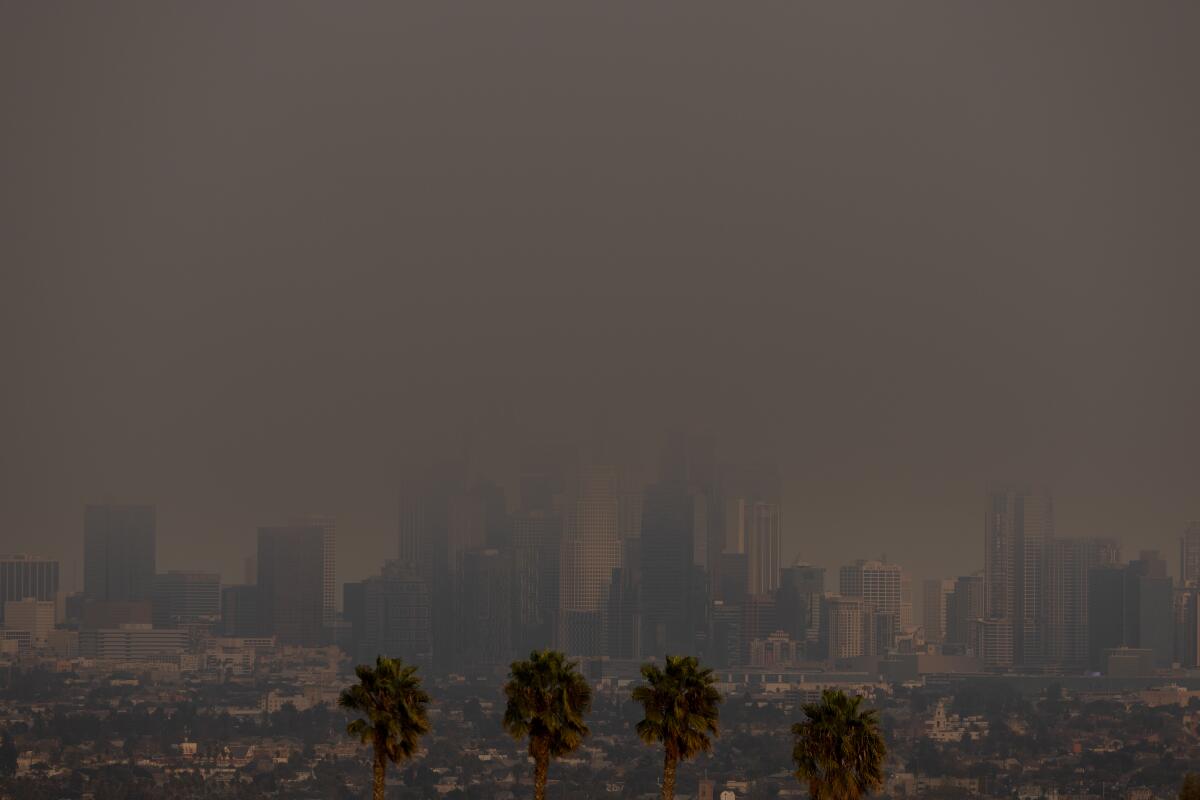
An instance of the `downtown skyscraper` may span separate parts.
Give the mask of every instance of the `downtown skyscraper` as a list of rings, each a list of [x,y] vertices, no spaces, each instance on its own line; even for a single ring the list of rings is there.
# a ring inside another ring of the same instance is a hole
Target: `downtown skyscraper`
[[[107,602],[151,601],[156,568],[156,509],[148,505],[88,505],[85,510],[84,531],[84,595],[87,600]]]
[[[1049,545],[1054,535],[1054,511],[1052,498],[1046,490],[1011,486],[993,488],[987,495],[984,538],[985,552],[985,613],[988,621],[1011,628],[1013,662],[1020,667],[1039,667],[1044,663],[1046,655],[1045,643],[1047,614],[1046,557]]]
[[[264,635],[275,635],[281,643],[308,646],[317,646],[327,643],[330,633],[324,624],[325,531],[320,525],[301,526],[268,526],[258,528],[257,565],[257,611],[259,619],[259,632]]]

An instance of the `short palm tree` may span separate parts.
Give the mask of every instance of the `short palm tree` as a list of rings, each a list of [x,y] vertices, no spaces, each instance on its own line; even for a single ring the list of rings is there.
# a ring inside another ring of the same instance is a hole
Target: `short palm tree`
[[[792,726],[795,742],[793,753],[797,779],[808,782],[810,800],[859,800],[862,796],[882,787],[886,749],[876,712],[870,709],[860,709],[862,696],[848,696],[842,691],[824,690],[820,703],[805,705],[803,709],[807,719]]]
[[[384,800],[387,762],[397,763],[412,756],[418,748],[420,737],[430,730],[426,709],[431,697],[422,689],[415,666],[405,666],[401,660],[378,656],[374,667],[359,664],[355,670],[360,681],[343,690],[338,701],[340,707],[365,715],[348,723],[347,733],[373,746],[373,800]]]
[[[583,718],[591,706],[591,689],[573,661],[569,662],[564,654],[558,651],[544,650],[533,652],[528,660],[514,662],[504,689],[507,701],[503,722],[504,729],[516,740],[529,737],[528,751],[534,762],[534,788],[536,800],[544,800],[550,759],[565,756],[575,750],[590,732]]]
[[[642,704],[645,716],[636,726],[637,735],[647,744],[662,743],[664,747],[664,766],[661,793],[662,800],[673,800],[678,762],[711,750],[713,738],[719,736],[718,716],[722,696],[715,687],[712,669],[701,667],[694,656],[668,656],[664,670],[652,663],[644,664],[640,670],[645,682],[633,690],[631,699]]]

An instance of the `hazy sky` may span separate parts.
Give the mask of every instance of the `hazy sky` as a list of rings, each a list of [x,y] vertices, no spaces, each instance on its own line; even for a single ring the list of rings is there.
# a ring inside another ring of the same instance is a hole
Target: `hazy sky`
[[[1127,548],[1174,548],[1186,519],[1200,518],[1200,47],[1200,5],[1180,3],[748,3],[225,4],[5,2],[0,10],[0,548],[77,560],[86,501],[144,501],[159,505],[160,568],[211,567],[233,578],[258,526],[307,509],[341,515],[340,577],[365,575],[394,552],[400,468],[468,438],[500,469],[527,437],[582,434],[604,425],[626,442],[676,423],[719,433],[730,450],[778,456],[786,481],[786,553],[828,565],[883,552],[923,576],[969,572],[982,564],[983,488],[997,478],[1048,483],[1056,495],[1060,535],[1117,535]]]

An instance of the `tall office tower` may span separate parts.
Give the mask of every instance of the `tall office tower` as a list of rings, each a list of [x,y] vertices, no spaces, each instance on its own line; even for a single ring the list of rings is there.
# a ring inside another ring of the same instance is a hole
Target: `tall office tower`
[[[365,581],[357,581],[343,583],[342,620],[348,628],[338,642],[344,653],[356,661],[360,661],[360,653],[366,626]],[[396,564],[399,569],[399,562],[391,561]],[[411,575],[411,565],[408,569]]]
[[[153,623],[155,627],[169,627],[206,622],[214,623],[219,620],[221,612],[221,591],[219,574],[206,572],[171,571],[155,576],[153,594]]]
[[[826,658],[834,661],[863,655],[865,637],[864,622],[868,615],[867,609],[864,599],[859,596],[848,597],[830,594],[826,594],[822,599],[821,638],[822,650]]]
[[[440,574],[446,572],[446,545],[449,534],[451,497],[466,491],[465,467],[457,462],[442,462],[430,466],[421,474],[406,481],[400,493],[399,514],[398,558],[403,563],[411,565],[416,574],[432,582],[436,573]]]
[[[955,587],[955,579],[925,579],[923,583],[922,599],[923,603],[922,615],[925,640],[931,643],[941,643],[946,641],[948,626],[949,603]]]
[[[720,502],[713,503],[713,550],[719,544],[723,553],[746,555],[747,589],[751,595],[774,591],[779,585],[779,571],[782,566],[782,507],[780,503],[780,484],[777,470],[772,466],[753,468],[727,468],[722,476],[719,492]],[[717,583],[724,578],[717,576]]]
[[[587,656],[600,655],[603,647],[603,619],[607,604],[607,590],[611,584],[613,571],[622,565],[621,541],[618,534],[618,501],[609,482],[596,477],[603,471],[593,468],[580,483],[585,494],[565,504],[565,521],[560,553],[559,612],[558,624],[560,645],[570,654]]]
[[[815,647],[819,634],[820,612],[820,598],[825,594],[825,568],[798,563],[782,569],[779,589],[776,594],[776,599],[780,628],[786,632],[792,640],[803,642],[810,647]]]
[[[861,597],[876,610],[887,613],[899,613],[902,600],[901,583],[903,571],[900,565],[885,563],[880,561],[860,559],[848,565],[841,567],[839,574],[839,588],[842,596]]]
[[[355,636],[358,646],[357,659],[370,663],[379,655],[401,658],[407,663],[429,667],[432,661],[432,601],[429,583],[415,572],[413,565],[396,561],[388,561],[379,575],[368,578],[361,583],[361,613],[361,618],[355,621]],[[358,591],[351,591],[347,597],[357,602]]]
[[[514,633],[515,645],[519,653],[549,648],[556,644],[559,596],[561,545],[563,524],[561,515],[548,510],[531,510],[516,513],[512,519],[512,529],[514,572]]]
[[[512,624],[512,562],[508,552],[493,548],[486,548],[465,552],[463,559],[463,579],[460,624],[462,663],[467,666],[477,668],[490,668],[510,664],[513,654]]]
[[[466,550],[482,546],[486,539],[483,510],[473,515],[466,487],[466,468],[461,462],[449,461],[426,466],[420,475],[406,481],[400,496],[399,560],[428,582],[432,593],[431,602],[434,664],[439,671],[452,670],[456,664],[455,606],[457,598],[459,555]]]
[[[316,514],[305,514],[291,518],[288,525],[320,527],[323,533],[323,564],[322,617],[324,626],[332,632],[337,622],[336,588],[336,518],[330,515]]]
[[[114,505],[88,505],[85,510],[84,533],[84,596],[90,601],[150,601],[156,567],[156,514],[154,506]]]
[[[709,656],[716,667],[730,667],[739,665],[742,661],[743,643],[742,631],[743,609],[740,604],[716,600],[713,604],[711,615],[711,628]]]
[[[1188,524],[1180,540],[1180,581],[1182,586],[1200,585],[1200,521],[1193,521]]]
[[[605,620],[603,654],[613,660],[632,660],[641,658],[641,619],[639,609],[639,592],[640,582],[636,569],[630,567],[629,550],[637,547],[637,539],[625,541],[623,566],[614,570],[608,594]]]
[[[245,584],[223,587],[221,594],[221,634],[230,637],[256,637],[262,635],[258,598],[258,587],[253,584]]]
[[[900,585],[901,595],[901,600],[898,619],[901,630],[910,630],[914,627],[913,592],[912,576],[902,572]]]
[[[642,644],[646,655],[662,656],[668,653],[692,652],[695,639],[694,620],[690,617],[691,601],[694,591],[691,585],[695,575],[692,569],[694,546],[695,505],[693,496],[685,483],[658,483],[648,488],[645,495],[641,543],[642,574],[647,577],[641,588],[642,618]]]
[[[1088,666],[1094,670],[1106,670],[1106,650],[1125,647],[1152,651],[1155,667],[1169,667],[1174,656],[1173,625],[1173,582],[1165,573],[1165,563],[1153,552],[1143,552],[1140,558],[1124,566],[1097,567],[1090,570],[1088,577]]]
[[[1175,659],[1184,669],[1192,669],[1200,666],[1200,586],[1185,586],[1176,588],[1174,596],[1175,650]]]
[[[713,599],[722,601],[728,604],[741,604],[748,595],[748,587],[746,561],[745,553],[736,553],[724,552],[718,556],[710,579],[713,593]]]
[[[781,563],[782,535],[782,516],[780,507],[773,503],[758,501],[748,505],[747,536],[746,550],[748,573],[748,589],[751,595],[773,592],[778,588]]]
[[[0,608],[8,601],[17,601],[32,597],[37,600],[56,602],[59,589],[59,561],[31,555],[18,554],[16,555],[0,555]],[[0,611],[0,625],[4,622],[3,611]]]
[[[325,530],[319,526],[270,526],[258,528],[257,578],[260,631],[266,635],[275,635],[281,643],[304,646],[320,646],[327,642],[328,632],[324,625],[324,584]]]
[[[974,648],[976,643],[973,638],[974,630],[973,623],[985,616],[985,580],[982,574],[957,577],[954,582],[954,590],[948,601],[946,643],[967,646]]]
[[[1046,591],[1044,586],[1046,549],[1053,538],[1054,526],[1053,503],[1047,491],[1013,487],[998,487],[988,493],[985,519],[985,590],[986,616],[990,619],[1007,619],[1013,630],[1013,652],[1016,666],[1041,666],[1045,656]]]
[[[1049,544],[1046,562],[1046,663],[1067,670],[1083,670],[1088,663],[1088,574],[1094,567],[1118,565],[1120,558],[1120,547],[1113,539],[1086,538],[1082,539],[1055,539]]]

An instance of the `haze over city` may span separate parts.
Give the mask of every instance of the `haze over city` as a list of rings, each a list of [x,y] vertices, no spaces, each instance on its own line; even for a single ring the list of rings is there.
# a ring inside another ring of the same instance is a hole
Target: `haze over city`
[[[1195,223],[1200,176],[1200,4],[1178,2],[561,4],[524,0],[476,6],[301,2],[283,4],[11,3],[0,5],[0,800],[516,799],[716,800],[912,798],[1200,800],[1200,226]]]
[[[9,5],[0,28],[4,126],[2,244],[5,379],[0,524],[6,546],[77,562],[85,502],[152,502],[159,508],[161,565],[209,567],[234,578],[259,526],[302,510],[338,514],[340,578],[368,575],[395,543],[397,491],[405,470],[466,446],[512,487],[518,446],[529,441],[588,440],[599,430],[649,465],[664,431],[678,427],[716,434],[724,451],[778,460],[786,496],[785,554],[828,565],[889,552],[925,576],[977,567],[983,490],[998,479],[1052,486],[1061,530],[1175,552],[1173,542],[1197,509],[1196,237],[1191,190],[1200,174],[1190,6],[1080,6],[920,5],[874,10],[830,5],[732,11],[719,5],[638,9],[511,4],[468,12],[375,7],[357,16],[315,4],[285,15],[237,8]]]

